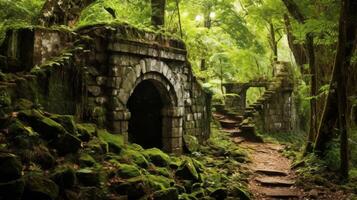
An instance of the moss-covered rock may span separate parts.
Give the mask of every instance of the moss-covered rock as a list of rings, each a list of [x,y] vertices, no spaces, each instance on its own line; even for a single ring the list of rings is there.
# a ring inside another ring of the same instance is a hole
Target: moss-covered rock
[[[0,92],[0,108],[11,106],[12,101],[11,98],[11,97],[7,91],[3,89],[1,89]]]
[[[63,126],[68,133],[75,135],[77,134],[77,130],[76,125],[74,119],[75,118],[71,115],[51,115],[50,118]]]
[[[159,149],[155,148],[150,148],[152,149],[147,149],[143,151],[143,155],[145,155],[151,162],[157,166],[164,167],[168,166],[170,162],[170,157]]]
[[[20,99],[15,100],[14,107],[15,110],[29,110],[33,108],[34,107],[34,103],[31,101],[27,99],[20,98]]]
[[[148,167],[149,163],[147,159],[146,159],[144,155],[143,155],[139,152],[134,150],[126,149],[122,151],[120,155],[121,159],[127,162],[132,162],[141,167],[146,168]]]
[[[59,194],[59,189],[56,183],[55,183],[51,180],[41,175],[37,174],[29,174],[29,175],[25,177],[25,188],[24,192],[23,197],[24,200],[43,199],[53,200],[57,198]]]
[[[136,167],[132,165],[124,164],[120,164],[117,171],[117,175],[123,178],[131,178],[136,177],[141,175],[141,174],[140,170]]]
[[[199,179],[199,175],[191,159],[185,159],[183,162],[176,171],[175,175],[180,178],[184,179],[185,180],[198,181]]]
[[[227,189],[223,188],[217,188],[215,189],[211,192],[210,196],[217,200],[226,199],[227,197]]]
[[[82,141],[87,142],[94,136],[96,132],[96,128],[95,124],[83,123],[77,125],[78,136]]]
[[[147,175],[144,175],[132,178],[131,178],[119,183],[112,185],[112,189],[118,193],[119,194],[124,195],[128,195],[128,199],[139,199],[145,195],[156,191],[163,190],[166,188],[170,187],[171,183],[171,181],[170,180],[166,178],[161,176]]]
[[[12,181],[20,178],[22,174],[22,165],[16,155],[8,153],[0,153],[0,183],[2,183]]]
[[[42,169],[46,170],[51,168],[54,167],[56,161],[54,156],[51,153],[47,147],[43,145],[36,145],[32,150],[33,154],[33,162],[40,165]]]
[[[108,143],[107,143],[104,141],[98,138],[94,138],[91,140],[86,144],[87,148],[94,152],[94,153],[99,154],[103,154],[108,153],[109,150]]]
[[[24,111],[20,111],[18,115],[19,119],[24,122],[29,123],[34,130],[38,133],[39,133],[42,138],[46,140],[51,141],[58,139],[60,135],[66,134],[66,130],[58,123],[51,119],[46,117],[36,110],[26,110]]]
[[[96,165],[96,161],[92,156],[87,153],[82,153],[79,157],[79,163],[81,167],[92,167]]]
[[[114,134],[112,134],[107,131],[102,129],[103,130],[98,130],[98,138],[99,138],[108,144],[109,150],[110,152],[119,153],[120,153],[124,146],[124,140],[122,135]]]
[[[57,169],[56,169],[54,173],[51,175],[51,179],[59,186],[60,186],[61,190],[71,188],[76,184],[77,180],[74,169],[70,167],[61,167]]]
[[[249,196],[248,192],[247,192],[244,190],[238,187],[234,186],[230,188],[229,188],[228,192],[229,196],[232,196],[238,198],[242,200],[250,200],[250,196]]]
[[[81,147],[82,143],[80,139],[73,135],[68,133],[64,133],[66,134],[61,135],[55,145],[55,147],[60,155],[65,155],[71,153],[76,153]]]
[[[19,179],[3,183],[0,183],[0,199],[5,200],[20,200],[22,196],[24,189],[25,183],[23,179],[21,178]]]
[[[162,176],[167,177],[169,178],[171,174],[170,175],[170,171],[167,168],[163,167],[157,167],[153,168],[148,170],[148,171],[153,174],[157,175],[161,175]]]
[[[199,143],[198,139],[194,136],[186,134],[186,135],[183,136],[183,140],[185,149],[186,151],[190,152],[190,153],[199,151],[200,144]]]
[[[95,170],[91,168],[85,168],[81,169],[80,168],[77,172],[76,170],[76,175],[80,184],[84,186],[99,186],[100,184],[100,174]]]
[[[27,126],[23,123],[20,121],[16,119],[17,120],[13,120],[11,124],[8,126],[9,134],[9,140],[14,146],[19,147],[24,149],[26,148],[30,148],[38,142],[38,138],[39,134],[33,131],[33,129],[31,127]]]
[[[199,199],[192,194],[183,193],[185,194],[181,194],[179,197],[179,200],[197,200]]]
[[[178,192],[176,188],[172,187],[173,188],[170,188],[154,192],[153,197],[154,200],[178,200]]]

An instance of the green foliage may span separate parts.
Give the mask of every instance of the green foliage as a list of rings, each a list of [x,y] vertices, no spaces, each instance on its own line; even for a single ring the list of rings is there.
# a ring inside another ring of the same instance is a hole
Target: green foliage
[[[43,0],[18,0],[14,1],[10,0],[0,0],[0,45],[4,38],[6,30],[10,28],[14,28],[26,26],[35,25],[37,17],[45,1]]]

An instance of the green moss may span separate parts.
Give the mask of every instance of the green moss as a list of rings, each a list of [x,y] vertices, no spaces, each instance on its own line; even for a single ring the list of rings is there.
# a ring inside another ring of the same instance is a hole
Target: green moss
[[[176,171],[175,175],[178,177],[183,178],[181,179],[187,180],[198,181],[199,179],[199,175],[191,159],[185,159],[183,162]]]
[[[91,168],[84,168],[76,171],[76,175],[80,184],[84,186],[99,186],[100,184],[100,175],[95,169]]]
[[[163,190],[157,191],[153,194],[153,198],[156,200],[178,200],[178,192],[176,188],[172,187],[172,188],[165,189]]]
[[[35,174],[31,174],[27,176],[26,175],[25,182],[26,183],[24,196],[29,197],[34,197],[39,194],[44,197],[44,198],[53,200],[57,198],[59,194],[59,189],[56,183],[55,183],[51,180],[41,175]]]
[[[51,175],[51,179],[58,185],[62,188],[61,189],[65,188],[67,189],[71,188],[76,184],[77,180],[74,169],[71,167],[67,166],[61,167],[60,165],[60,167],[56,169],[54,173]]]
[[[131,178],[136,177],[141,175],[141,174],[140,170],[136,167],[132,165],[125,164],[121,164],[117,167],[119,168],[117,171],[117,175],[123,178]]]
[[[104,154],[108,152],[109,150],[108,143],[107,143],[104,141],[98,138],[94,138],[91,140],[86,144],[87,148],[88,148],[94,152],[98,154]]]
[[[11,98],[10,96],[6,90],[2,90],[1,88],[0,93],[0,108],[2,107],[6,107],[10,106],[12,101],[11,102]]]
[[[90,155],[86,153],[82,153],[79,158],[79,163],[81,166],[88,167],[92,167],[96,165],[96,162],[94,158]]]
[[[155,148],[150,148],[152,149],[147,149],[143,151],[143,153],[151,162],[157,166],[159,166],[164,167],[169,165],[170,161],[170,157],[159,149]]]
[[[19,99],[17,99],[14,104],[14,109],[17,110],[28,110],[33,108],[34,107],[34,103],[31,101],[27,99],[21,98]]]
[[[122,135],[116,135],[112,134],[107,131],[102,129],[103,130],[98,130],[98,138],[99,138],[105,142],[108,143],[109,149],[109,151],[117,153],[120,153],[124,146],[124,140]]]
[[[151,175],[150,174],[146,176],[148,181],[148,184],[153,188],[157,189],[162,189],[167,188],[174,184],[174,181],[171,179],[167,178],[163,176]]]
[[[50,118],[60,124],[65,128],[65,130],[71,134],[76,135],[77,133],[77,129],[75,124],[74,117],[71,115],[51,115]]]
[[[94,136],[96,132],[96,128],[97,129],[95,124],[84,123],[76,124],[79,137],[82,141],[89,141],[92,136]]]
[[[26,110],[24,111],[20,111],[18,115],[19,119],[25,123],[29,123],[34,130],[39,133],[41,137],[47,140],[53,140],[58,139],[60,135],[66,134],[66,130],[58,123],[51,119],[46,117],[36,110]]]
[[[120,157],[124,160],[129,161],[134,163],[139,166],[144,168],[148,167],[149,163],[145,157],[139,152],[134,150],[126,149],[125,149],[121,152]]]
[[[185,148],[190,152],[195,152],[199,151],[200,144],[199,144],[198,140],[195,136],[189,135],[188,136],[187,134],[183,136],[183,140],[185,145]]]

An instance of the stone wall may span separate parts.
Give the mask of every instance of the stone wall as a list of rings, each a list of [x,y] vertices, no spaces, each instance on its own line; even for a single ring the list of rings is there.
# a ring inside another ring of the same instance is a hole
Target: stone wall
[[[224,85],[228,93],[238,94],[235,96],[231,96],[227,99],[225,107],[234,111],[237,115],[241,115],[245,117],[250,117],[254,118],[255,123],[259,129],[264,132],[289,132],[295,130],[297,120],[293,94],[293,81],[289,63],[281,62],[277,62],[274,66],[274,75],[272,80],[255,80],[245,83],[228,83]],[[265,87],[266,89],[263,95],[254,104],[247,106],[246,103],[246,91],[252,87]]]
[[[192,73],[192,69],[187,59],[187,54],[184,43],[181,41],[172,39],[166,36],[143,31],[127,26],[110,27],[106,26],[90,27],[80,30],[75,34],[51,30],[34,29],[31,33],[29,49],[31,49],[28,60],[31,66],[21,70],[31,69],[35,65],[40,65],[37,74],[46,74],[46,81],[56,78],[47,74],[61,74],[58,78],[64,81],[53,81],[57,86],[64,85],[57,90],[48,89],[52,94],[46,94],[50,103],[53,97],[69,96],[72,101],[72,109],[66,109],[69,113],[62,110],[62,114],[78,114],[82,119],[95,122],[100,126],[109,128],[113,133],[122,134],[128,138],[128,127],[131,114],[127,104],[130,97],[136,87],[144,81],[150,81],[160,94],[164,106],[162,110],[162,137],[163,149],[168,152],[182,153],[183,135],[188,134],[196,136],[200,141],[207,139],[210,133],[210,95],[204,92]],[[2,45],[0,52],[6,59],[10,57],[5,50],[11,48],[11,38],[18,38],[12,34],[4,45]],[[61,109],[68,101],[58,101],[57,108]],[[70,88],[75,87],[71,94],[62,88]],[[65,73],[71,71],[75,72],[75,77]],[[42,90],[41,94],[47,92]]]
[[[164,102],[164,107],[162,111],[163,119],[163,149],[169,152],[181,152],[183,143],[182,138],[184,133],[194,135],[203,140],[209,136],[209,113],[210,109],[207,105],[207,100],[211,98],[204,92],[193,75],[189,64],[186,57],[186,51],[183,43],[164,36],[140,31],[129,27],[121,27],[108,29],[104,27],[99,27],[86,30],[82,30],[81,34],[90,36],[93,40],[93,47],[88,64],[89,69],[88,78],[88,89],[89,95],[87,104],[92,116],[106,118],[106,124],[113,132],[128,135],[128,124],[131,116],[127,106],[128,100],[134,90],[143,80],[151,80],[157,88]]]

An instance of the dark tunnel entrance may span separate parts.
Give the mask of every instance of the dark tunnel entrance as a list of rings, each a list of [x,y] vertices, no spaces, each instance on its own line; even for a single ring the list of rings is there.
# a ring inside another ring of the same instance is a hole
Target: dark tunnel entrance
[[[149,148],[156,147],[162,149],[163,146],[162,141],[162,126],[163,122],[162,118],[161,111],[164,105],[159,92],[155,86],[152,81],[146,80],[140,83],[134,90],[134,91],[130,97],[127,106],[131,113],[131,117],[129,121],[128,134],[129,138],[129,142],[136,143],[140,145],[144,148]]]

